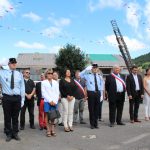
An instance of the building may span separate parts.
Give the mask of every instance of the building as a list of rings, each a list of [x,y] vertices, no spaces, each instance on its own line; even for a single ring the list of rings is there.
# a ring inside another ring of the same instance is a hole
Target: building
[[[40,74],[44,72],[46,68],[54,68],[56,67],[55,60],[56,54],[44,53],[22,53],[18,55],[17,60],[18,63],[17,68],[20,72],[21,71],[24,69],[30,69],[31,74],[31,78],[34,80],[39,80],[39,78]],[[119,65],[123,68],[122,71],[122,73],[127,74],[128,72],[126,68],[125,62],[124,61],[121,55],[102,54],[101,54],[88,54],[87,56],[90,60],[93,63],[97,63],[103,74],[106,75],[110,73],[114,65],[118,64]]]
[[[47,68],[54,68],[56,67],[55,62],[55,54],[45,53],[20,53],[17,58],[17,68],[20,72],[21,71],[25,69],[30,69],[31,77],[34,80],[39,80],[39,78],[40,74],[44,72],[46,69]]]
[[[113,66],[117,65],[121,66],[122,70],[122,72],[120,73],[124,74],[128,74],[128,71],[126,65],[122,56],[121,55],[105,54],[89,54],[88,57],[90,58],[91,62],[96,63],[98,64],[99,68],[102,72],[105,75],[109,74],[112,70]]]

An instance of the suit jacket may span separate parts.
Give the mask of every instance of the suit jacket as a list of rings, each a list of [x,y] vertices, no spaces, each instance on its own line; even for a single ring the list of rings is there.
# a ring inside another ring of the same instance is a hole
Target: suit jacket
[[[40,102],[42,97],[41,88],[41,82],[37,82],[39,83],[36,83],[36,90],[37,102],[37,106],[40,106]]]
[[[136,92],[135,94],[136,91],[135,90],[136,87],[133,75],[131,74],[127,76],[126,82],[127,88],[127,92],[128,96],[131,95],[133,97],[135,97]],[[143,83],[141,75],[138,74],[138,76],[137,74],[140,89],[140,94],[143,95],[144,93]]]
[[[116,80],[111,74],[106,77],[105,86],[108,96],[108,100],[112,102],[116,100],[117,94],[117,89]],[[120,75],[120,76],[124,81],[124,76]],[[123,93],[124,91],[124,101],[125,99],[125,87]]]

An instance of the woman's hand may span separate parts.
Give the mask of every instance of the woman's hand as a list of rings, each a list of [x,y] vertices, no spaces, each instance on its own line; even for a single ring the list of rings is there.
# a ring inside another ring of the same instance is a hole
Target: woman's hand
[[[56,102],[55,104],[52,100],[50,103],[51,106],[55,106],[56,104]]]

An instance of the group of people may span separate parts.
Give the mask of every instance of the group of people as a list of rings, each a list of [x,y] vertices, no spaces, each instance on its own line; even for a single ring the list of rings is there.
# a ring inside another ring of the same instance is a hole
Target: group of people
[[[139,106],[142,99],[145,106],[145,119],[147,122],[150,118],[150,68],[146,70],[146,75],[143,80],[138,73],[138,69],[135,65],[131,69],[131,73],[126,77],[120,74],[121,69],[119,66],[115,65],[111,74],[107,76],[105,81],[99,71],[97,64],[93,64],[89,67],[82,71],[77,70],[73,79],[70,69],[65,69],[61,79],[59,79],[58,72],[48,69],[43,73],[41,75],[41,81],[35,84],[33,80],[30,77],[30,69],[25,69],[22,74],[16,70],[17,62],[15,58],[10,58],[8,65],[10,70],[2,69],[0,71],[0,84],[2,85],[3,101],[2,103],[4,115],[4,131],[6,135],[6,141],[8,142],[12,139],[20,140],[20,137],[18,136],[19,128],[19,113],[20,115],[20,130],[25,130],[25,115],[26,109],[28,109],[29,115],[29,121],[31,129],[35,129],[34,120],[34,97],[36,94],[37,100],[37,104],[39,111],[38,117],[40,130],[46,129],[46,137],[56,136],[55,127],[56,125],[55,120],[49,120],[48,112],[54,110],[59,110],[62,117],[58,119],[60,126],[64,126],[64,132],[74,132],[73,124],[76,124],[78,121],[78,114],[79,118],[80,124],[87,124],[84,120],[83,114],[85,101],[87,100],[88,104],[90,127],[92,129],[99,128],[98,124],[98,120],[101,121],[102,119],[102,104],[104,99],[108,100],[109,106],[109,115],[110,127],[115,127],[115,122],[119,125],[125,125],[122,121],[122,117],[123,109],[125,98],[125,94],[126,90],[129,100],[129,107],[130,121],[131,123],[140,122],[138,118],[138,114]]]

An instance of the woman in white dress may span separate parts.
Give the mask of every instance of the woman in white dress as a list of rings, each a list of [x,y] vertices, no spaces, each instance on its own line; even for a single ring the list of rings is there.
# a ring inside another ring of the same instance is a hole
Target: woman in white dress
[[[146,76],[144,78],[144,83],[143,81],[144,87],[144,97],[143,101],[145,105],[145,119],[146,121],[150,120],[150,68],[148,69],[146,69]]]

